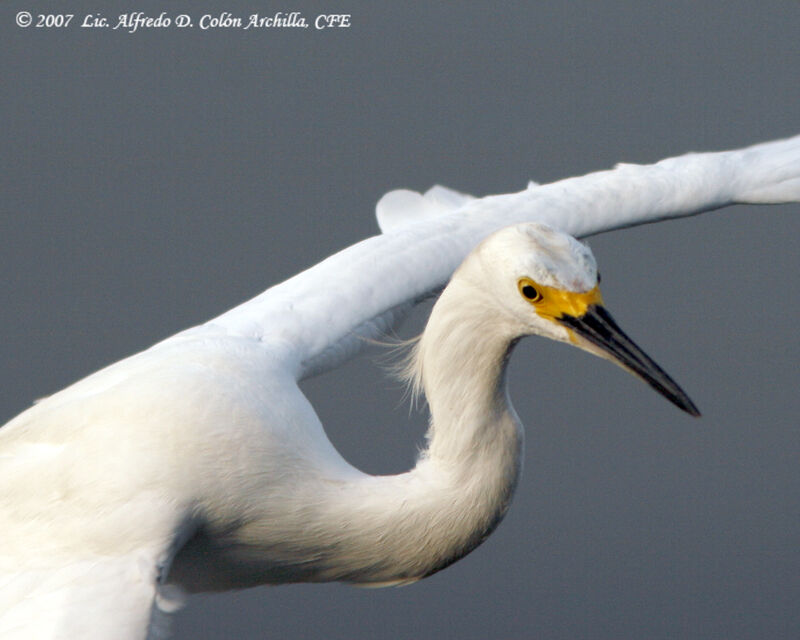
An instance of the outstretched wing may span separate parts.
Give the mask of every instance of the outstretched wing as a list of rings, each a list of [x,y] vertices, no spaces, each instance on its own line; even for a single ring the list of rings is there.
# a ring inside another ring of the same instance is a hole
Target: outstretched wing
[[[488,234],[504,226],[529,221],[541,221],[579,238],[615,229],[692,215],[738,203],[764,204],[800,201],[800,135],[788,139],[726,152],[689,154],[648,165],[622,164],[613,169],[540,186],[533,184],[519,193],[473,198],[449,191],[457,196],[437,200],[441,187],[424,196],[403,190],[387,194],[377,206],[388,232],[353,245],[193,331],[219,331],[252,338],[269,346],[300,379],[330,369],[353,355],[364,345],[364,339],[382,334],[415,303],[442,287],[469,251]],[[405,219],[402,214],[402,204],[411,208]]]

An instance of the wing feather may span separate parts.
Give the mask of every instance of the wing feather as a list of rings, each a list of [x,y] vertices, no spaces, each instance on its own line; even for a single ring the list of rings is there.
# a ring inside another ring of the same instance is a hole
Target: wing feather
[[[789,139],[756,145],[742,150],[712,153],[693,153],[647,165],[622,164],[613,169],[540,186],[532,185],[518,193],[474,198],[436,187],[424,196],[407,191],[386,195],[378,208],[398,223],[387,223],[387,233],[357,243],[215,319],[198,331],[219,331],[252,338],[266,344],[300,378],[330,369],[356,353],[368,338],[376,336],[397,320],[418,300],[441,288],[469,251],[487,235],[505,226],[528,221],[543,222],[580,238],[610,230],[696,214],[737,203],[772,203],[800,201],[800,135]],[[402,203],[410,207],[407,219],[403,219]]]

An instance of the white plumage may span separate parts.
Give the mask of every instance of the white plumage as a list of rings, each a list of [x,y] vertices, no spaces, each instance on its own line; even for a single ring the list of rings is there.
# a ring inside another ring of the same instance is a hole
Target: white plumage
[[[355,583],[394,584],[416,580],[456,560],[488,535],[507,509],[517,477],[522,433],[504,392],[504,365],[511,346],[522,335],[538,333],[609,357],[600,325],[581,326],[583,316],[615,330],[603,317],[589,317],[600,299],[589,297],[597,281],[592,254],[573,239],[612,229],[693,214],[738,202],[768,203],[800,200],[800,137],[729,152],[687,155],[648,166],[628,165],[507,195],[475,198],[437,187],[422,196],[406,191],[388,193],[377,207],[383,234],[360,242],[222,315],[108,367],[43,400],[0,428],[0,638],[143,638],[156,627],[156,612],[171,608],[174,594],[163,586],[173,581],[190,590],[223,589],[254,584],[344,579]],[[337,366],[398,321],[414,303],[440,289],[469,254],[438,302],[418,347],[412,373],[424,387],[433,415],[429,448],[412,472],[375,478],[355,470],[336,453],[296,382]],[[690,400],[621,337],[611,353],[682,407],[691,410]],[[559,317],[526,297],[524,278],[530,278],[540,294],[565,296]],[[471,253],[473,248],[498,228],[536,222],[500,232]],[[577,300],[582,312],[562,311]]]

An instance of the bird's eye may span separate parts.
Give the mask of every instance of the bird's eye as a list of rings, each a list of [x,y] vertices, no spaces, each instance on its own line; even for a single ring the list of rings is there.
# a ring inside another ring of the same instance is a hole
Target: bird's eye
[[[535,287],[533,282],[526,278],[522,278],[518,283],[518,287],[521,294],[524,298],[530,302],[539,302],[542,298],[540,291]]]
[[[600,284],[601,282],[601,276],[600,272],[597,272],[596,281],[597,284]]]

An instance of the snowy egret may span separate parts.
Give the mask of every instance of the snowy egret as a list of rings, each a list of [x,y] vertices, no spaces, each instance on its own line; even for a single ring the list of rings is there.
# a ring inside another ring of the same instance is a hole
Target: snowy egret
[[[690,414],[697,411],[684,392],[622,333],[602,307],[594,256],[573,237],[705,211],[737,202],[770,203],[800,200],[800,137],[729,152],[692,154],[647,166],[629,165],[512,194],[478,199],[437,187],[424,195],[402,190],[386,195],[377,208],[384,234],[354,245],[233,310],[97,372],[34,405],[0,429],[0,635],[7,638],[144,638],[174,603],[173,582],[191,592],[287,582],[340,580],[376,586],[412,582],[438,571],[470,551],[494,529],[508,507],[517,479],[522,432],[505,392],[505,364],[516,339],[532,333],[567,342],[620,363]],[[451,276],[409,361],[408,376],[426,395],[432,414],[428,447],[412,471],[394,476],[367,476],[345,462],[330,443],[316,414],[296,385],[299,380],[331,369],[356,353],[367,338],[381,335],[420,299],[441,288]]]

